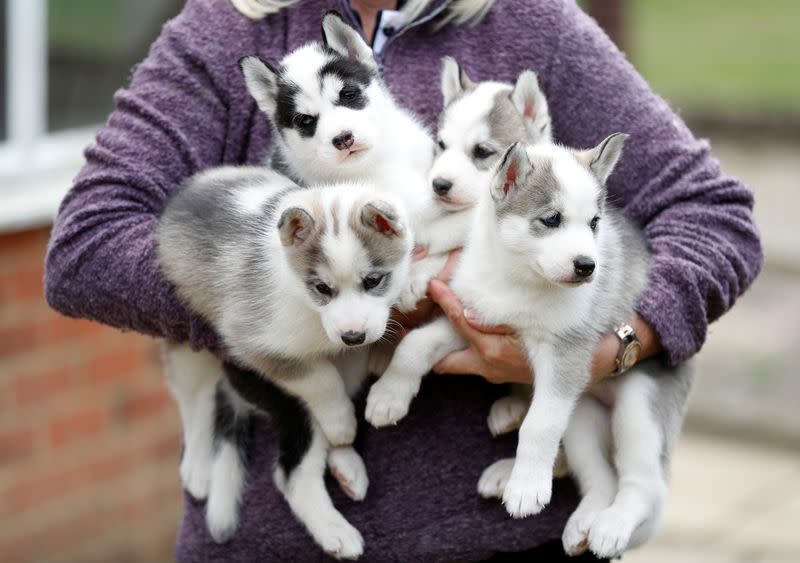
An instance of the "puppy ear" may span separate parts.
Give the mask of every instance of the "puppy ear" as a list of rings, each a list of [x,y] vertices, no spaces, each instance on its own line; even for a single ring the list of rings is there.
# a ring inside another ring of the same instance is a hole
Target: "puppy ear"
[[[458,95],[465,90],[473,88],[475,85],[454,57],[447,56],[442,59],[441,89],[445,107]]]
[[[282,244],[287,247],[300,245],[310,237],[313,232],[315,226],[315,222],[311,216],[305,209],[298,207],[292,207],[285,210],[282,214],[277,225],[279,231]]]
[[[375,231],[380,234],[390,238],[400,238],[404,236],[405,228],[398,218],[398,214],[390,204],[384,201],[373,201],[364,205],[361,211],[361,221],[362,225]]]
[[[505,152],[495,169],[491,185],[491,194],[496,203],[503,202],[514,196],[521,184],[532,169],[532,165],[528,156],[525,145],[521,143],[514,143]]]
[[[528,135],[529,142],[534,143],[544,140],[549,142],[552,138],[551,131],[551,121],[547,101],[539,85],[537,74],[531,70],[525,70],[519,75],[511,95],[511,101],[522,116]]]
[[[372,50],[358,31],[346,23],[339,12],[332,10],[325,14],[322,21],[322,34],[325,44],[339,54],[346,57],[353,58],[371,67],[376,68],[376,64]]]
[[[624,133],[614,133],[605,138],[601,143],[594,148],[578,153],[580,157],[601,183],[604,184],[614,169],[621,155],[624,144],[629,135]]]
[[[256,101],[260,109],[267,114],[272,114],[276,108],[278,91],[277,80],[277,72],[273,66],[256,56],[247,56],[239,59],[239,67],[244,77],[247,88],[251,95]]]

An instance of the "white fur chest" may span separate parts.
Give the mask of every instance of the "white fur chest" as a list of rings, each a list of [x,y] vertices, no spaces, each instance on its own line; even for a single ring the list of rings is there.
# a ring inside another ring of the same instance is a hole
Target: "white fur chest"
[[[492,256],[473,247],[466,250],[451,285],[466,307],[473,309],[484,324],[508,324],[527,337],[546,342],[588,321],[592,306],[594,288],[590,285],[568,288],[553,285],[523,284],[512,280],[509,271],[512,267],[518,269],[521,265],[505,263],[500,256]]]

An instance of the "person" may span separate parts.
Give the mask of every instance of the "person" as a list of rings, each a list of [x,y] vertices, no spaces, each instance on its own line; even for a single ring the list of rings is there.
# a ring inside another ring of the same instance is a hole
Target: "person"
[[[167,197],[188,176],[213,165],[261,163],[274,138],[269,124],[247,92],[236,62],[241,56],[255,54],[275,63],[290,49],[320,37],[320,20],[333,7],[372,38],[382,76],[397,99],[433,128],[442,105],[438,82],[443,55],[455,55],[473,79],[512,82],[522,69],[535,69],[548,99],[556,141],[569,146],[590,147],[615,130],[630,133],[624,155],[609,183],[610,198],[643,228],[654,253],[649,287],[639,301],[637,318],[629,320],[643,344],[643,357],[658,354],[671,365],[685,360],[701,349],[709,323],[727,311],[760,271],[763,255],[752,215],[753,195],[740,181],[724,175],[705,141],[697,140],[663,100],[658,97],[601,30],[572,0],[510,0],[492,5],[491,0],[410,0],[398,17],[393,0],[260,0],[188,0],[181,14],[166,25],[145,60],[135,69],[130,85],[115,94],[116,109],[86,152],[86,163],[60,207],[46,259],[46,296],[52,307],[66,314],[218,351],[223,349],[213,330],[181,305],[155,264],[154,227]],[[476,561],[524,550],[552,562],[563,556],[558,539],[578,497],[569,479],[557,480],[551,505],[537,517],[512,521],[499,503],[480,499],[475,491],[478,477],[487,464],[514,454],[514,437],[492,439],[485,425],[490,404],[503,392],[500,381],[530,381],[531,375],[513,335],[500,327],[477,327],[444,283],[431,283],[431,295],[473,345],[444,359],[436,370],[484,377],[428,377],[407,418],[394,428],[377,430],[361,425],[357,445],[368,467],[371,483],[366,501],[353,504],[332,486],[333,501],[366,539],[365,561]],[[313,561],[324,557],[292,516],[271,482],[276,446],[267,421],[257,422],[250,458],[250,479],[237,535],[225,545],[214,545],[204,528],[203,503],[187,496],[175,554],[178,561],[217,560]],[[596,380],[612,373],[619,344],[611,334],[599,345],[593,370]]]

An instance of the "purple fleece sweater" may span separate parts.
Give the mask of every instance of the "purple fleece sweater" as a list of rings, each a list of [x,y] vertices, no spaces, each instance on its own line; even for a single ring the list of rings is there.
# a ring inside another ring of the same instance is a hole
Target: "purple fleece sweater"
[[[522,69],[536,69],[550,104],[556,140],[570,146],[591,147],[612,131],[630,133],[621,162],[609,183],[611,198],[643,227],[654,252],[651,281],[638,310],[658,332],[671,364],[688,358],[703,345],[708,323],[726,311],[753,280],[763,263],[759,237],[752,216],[753,195],[740,181],[723,175],[706,142],[696,140],[665,102],[655,94],[599,28],[571,0],[500,0],[479,26],[447,27],[434,35],[429,25],[415,25],[393,36],[378,59],[391,92],[433,128],[442,103],[439,91],[440,58],[454,54],[473,79],[513,81]],[[248,94],[235,62],[250,53],[275,62],[290,49],[320,37],[321,16],[332,7],[356,22],[346,0],[307,0],[256,23],[245,19],[225,0],[189,0],[181,15],[166,25],[147,57],[135,71],[130,86],[116,93],[116,109],[86,153],[87,162],[62,204],[47,255],[46,296],[51,306],[63,313],[174,340],[189,340],[197,347],[221,348],[214,332],[182,307],[157,269],[154,248],[154,226],[168,194],[188,176],[213,165],[261,162],[271,140],[271,128]],[[475,560],[496,551],[522,550],[559,537],[576,495],[568,481],[557,483],[553,503],[540,517],[511,521],[499,503],[480,500],[475,492],[479,472],[492,461],[514,453],[514,439],[492,440],[484,420],[499,390],[476,378],[433,378],[426,382],[407,419],[391,430],[360,429],[360,443],[372,483],[366,502],[353,504],[331,487],[336,504],[366,538],[365,561]],[[319,553],[270,483],[275,441],[265,423],[259,423],[251,457],[253,470],[239,532],[226,546],[215,546],[204,530],[202,505],[188,497],[177,549],[178,560],[313,560]]]

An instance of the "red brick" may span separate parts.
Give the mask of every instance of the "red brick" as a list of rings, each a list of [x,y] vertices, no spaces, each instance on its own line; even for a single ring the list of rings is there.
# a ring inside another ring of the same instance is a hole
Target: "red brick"
[[[0,538],[0,554],[2,554],[5,561],[24,562],[31,561],[30,553],[35,546],[34,539],[29,536],[21,535],[19,536],[13,536],[6,538]]]
[[[71,555],[80,550],[98,542],[108,530],[121,525],[128,526],[129,522],[122,522],[114,517],[113,511],[106,508],[100,508],[88,513],[78,514],[73,517],[52,523],[45,529],[40,529],[29,535],[20,537],[20,541],[26,546],[23,559],[13,559],[13,561],[70,561],[75,560]],[[95,560],[102,561],[108,560],[100,558]]]
[[[164,436],[160,436],[158,440],[146,448],[145,455],[149,458],[155,458],[164,459],[173,458],[178,459],[180,455],[182,440],[181,433],[176,421],[175,426],[168,429],[170,434]]]
[[[22,373],[15,377],[15,394],[17,406],[25,406],[36,401],[46,400],[69,389],[72,384],[72,380],[69,368],[64,366],[49,369],[40,373]]]
[[[35,253],[41,255],[43,260],[49,235],[49,231],[45,229],[37,229],[11,233],[7,233],[0,236],[0,256],[13,253]]]
[[[107,426],[108,414],[102,406],[90,405],[70,414],[54,419],[49,426],[49,437],[51,445],[57,447],[73,441],[83,439],[97,434]]]
[[[133,420],[143,418],[148,418],[162,411],[166,407],[171,405],[172,400],[166,388],[161,386],[152,390],[142,392],[134,396],[127,397],[122,406],[121,414],[127,420]]]
[[[36,320],[29,320],[24,322],[15,324],[10,326],[0,326],[0,360],[21,354],[32,349],[38,343],[38,330],[40,326]]]
[[[140,346],[135,345],[118,346],[89,358],[85,366],[84,376],[93,384],[98,384],[130,376],[137,370],[151,362],[151,355]]]
[[[43,267],[40,263],[35,265],[5,272],[0,283],[7,287],[4,292],[5,298],[15,302],[23,302],[40,300],[44,301],[43,271]]]
[[[33,452],[34,431],[29,425],[23,427],[8,430],[0,430],[0,464],[18,462],[31,456]]]
[[[112,332],[111,328],[95,322],[83,319],[76,319],[63,316],[53,312],[47,315],[47,319],[42,328],[42,334],[47,345],[57,345],[67,341],[78,341],[82,340],[91,346],[93,342],[89,340],[104,332]]]
[[[131,452],[123,452],[111,454],[95,460],[90,461],[87,465],[88,477],[91,483],[98,483],[112,479],[128,471],[132,471],[136,469],[136,456]]]
[[[60,497],[77,487],[80,483],[81,476],[79,471],[74,468],[70,469],[47,467],[32,471],[23,478],[19,479],[8,487],[0,499],[0,514],[6,513],[12,514],[33,508],[37,508],[45,501]]]

